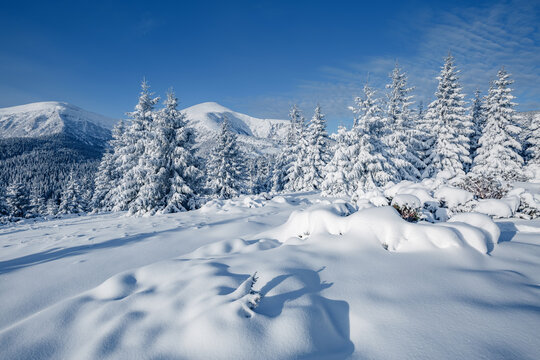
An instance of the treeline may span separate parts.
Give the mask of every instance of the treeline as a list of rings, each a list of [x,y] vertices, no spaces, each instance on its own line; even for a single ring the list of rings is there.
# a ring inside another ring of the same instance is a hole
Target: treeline
[[[0,140],[0,221],[15,220],[19,218],[58,214],[66,184],[70,176],[76,179],[81,186],[85,188],[84,193],[91,194],[93,187],[93,180],[103,152],[103,148],[87,145],[65,134],[57,134],[38,138],[12,138]]]
[[[104,155],[92,185],[75,171],[63,179],[63,192],[56,200],[58,213],[89,211],[127,211],[131,214],[150,214],[183,211],[196,208],[211,198],[229,198],[243,194],[270,192],[319,190],[326,194],[355,196],[390,183],[405,180],[416,181],[444,172],[451,176],[459,175],[466,179],[488,178],[503,181],[521,180],[525,178],[524,166],[529,163],[540,164],[540,124],[531,118],[521,119],[516,115],[509,74],[502,68],[491,83],[485,97],[478,90],[470,104],[465,101],[453,57],[449,55],[442,66],[434,99],[425,110],[421,105],[414,108],[413,88],[409,86],[406,73],[396,65],[382,97],[368,83],[352,107],[353,123],[350,128],[341,127],[331,138],[326,130],[326,118],[318,105],[310,121],[306,122],[300,110],[295,105],[291,110],[289,131],[279,154],[251,158],[243,154],[226,118],[216,139],[215,146],[208,159],[198,158],[194,150],[195,132],[188,127],[185,117],[177,108],[178,101],[172,92],[167,95],[162,107],[157,109],[159,98],[154,97],[144,81],[138,103],[128,122],[120,122],[114,130],[110,148]],[[13,203],[16,185],[12,184],[5,196],[0,212],[12,217],[25,215],[20,211],[16,212]]]

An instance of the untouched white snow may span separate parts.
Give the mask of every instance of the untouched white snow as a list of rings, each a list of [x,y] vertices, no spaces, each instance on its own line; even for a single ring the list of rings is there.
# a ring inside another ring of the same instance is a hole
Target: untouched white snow
[[[473,199],[474,195],[468,191],[461,189],[453,187],[447,186],[442,186],[434,192],[434,197],[438,200],[445,201],[449,208],[454,208],[460,205],[465,204]]]
[[[486,199],[484,200],[479,200],[475,207],[474,206],[474,211],[499,218],[507,218],[512,216],[514,212],[512,208],[508,203],[508,202],[502,199]]]
[[[342,200],[322,199],[313,194],[285,195],[268,200],[261,196],[213,202],[194,212],[133,219],[119,214],[96,215],[33,223],[29,222],[0,228],[0,345],[2,359],[337,359],[519,359],[535,359],[540,351],[537,331],[540,325],[540,220],[502,220],[495,223],[487,215],[468,213],[455,215],[446,223],[408,223],[400,219],[394,208],[367,204],[361,211],[351,213],[351,206]]]

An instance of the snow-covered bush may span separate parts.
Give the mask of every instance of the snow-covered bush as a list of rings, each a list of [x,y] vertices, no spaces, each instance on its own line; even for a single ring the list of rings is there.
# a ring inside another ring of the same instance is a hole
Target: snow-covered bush
[[[421,217],[421,202],[416,196],[408,194],[399,194],[394,197],[391,204],[398,212],[403,219],[410,222],[418,222]]]
[[[399,205],[395,204],[393,205],[392,205],[398,212],[403,219],[409,222],[417,222],[420,220],[420,216],[419,209],[406,205]]]
[[[463,180],[455,184],[457,186],[474,194],[478,199],[501,199],[509,192],[509,185],[493,175],[488,174],[484,175],[478,175],[470,173],[461,179]]]
[[[536,200],[534,195],[528,192],[523,192],[520,196],[520,203],[517,212],[521,214],[526,218],[533,219],[540,217],[540,199]]]

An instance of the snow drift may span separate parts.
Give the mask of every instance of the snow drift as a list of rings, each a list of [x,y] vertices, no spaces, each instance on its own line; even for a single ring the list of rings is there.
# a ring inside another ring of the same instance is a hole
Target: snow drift
[[[393,208],[364,203],[363,209],[353,214],[350,204],[337,199],[322,199],[316,194],[285,194],[275,198],[248,197],[214,203],[205,210],[140,218],[126,217],[118,213],[66,218],[0,228],[0,292],[3,296],[0,311],[0,343],[2,359],[179,359],[249,359],[438,358],[534,358],[540,350],[536,335],[538,324],[540,221],[506,220],[497,224],[483,214],[456,214],[445,224],[413,224],[402,221]],[[484,251],[488,241],[496,242],[500,235],[500,243],[486,256],[471,247]],[[385,241],[391,251],[382,249]]]
[[[497,227],[489,217],[480,215],[458,216],[453,222],[433,224],[427,223],[410,223],[402,219],[396,210],[389,206],[366,208],[347,216],[341,216],[334,207],[325,207],[317,206],[312,209],[298,212],[293,212],[285,224],[265,235],[270,237],[274,237],[283,242],[291,238],[304,238],[315,235],[351,235],[362,239],[371,238],[377,239],[384,248],[390,251],[403,251],[407,252],[434,249],[471,247],[482,253],[487,253],[498,240]]]

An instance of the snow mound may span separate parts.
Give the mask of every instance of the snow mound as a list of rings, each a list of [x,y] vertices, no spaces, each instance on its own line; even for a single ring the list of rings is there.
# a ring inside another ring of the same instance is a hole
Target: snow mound
[[[390,187],[384,191],[384,195],[388,197],[394,198],[398,195],[413,195],[419,199],[423,203],[435,201],[435,199],[431,196],[430,191],[430,185],[429,187],[426,180],[420,183],[416,183],[409,181],[402,181]]]
[[[244,195],[236,198],[224,200],[225,199],[213,199],[205,203],[201,208],[201,212],[210,213],[216,212],[220,213],[229,212],[243,212],[247,208],[259,208],[264,206],[268,202],[267,198],[263,195]]]
[[[488,237],[490,244],[497,244],[500,236],[500,228],[493,221],[490,217],[484,214],[476,213],[460,213],[453,216],[448,220],[450,223],[454,223],[459,222],[474,226],[484,232]]]
[[[213,256],[221,256],[236,253],[247,253],[272,249],[282,244],[276,240],[270,239],[263,239],[248,241],[241,239],[227,239],[204,246],[201,247],[192,253],[194,257],[206,258]]]
[[[474,208],[474,211],[480,213],[492,216],[496,218],[505,218],[512,217],[513,213],[514,213],[512,208],[507,201],[500,199],[484,199],[478,201]]]
[[[284,273],[277,277],[233,272],[228,265],[214,261],[175,259],[157,263],[112,277],[96,288],[38,313],[31,321],[23,321],[14,329],[8,329],[2,336],[13,339],[7,357],[17,354],[18,358],[58,358],[81,359],[113,358],[117,359],[158,358],[219,359],[301,358],[310,355],[324,356],[330,354],[339,357],[351,352],[353,347],[348,337],[348,322],[340,321],[348,312],[347,302],[326,299],[318,293],[329,285],[320,280],[318,272],[306,269],[295,273]],[[25,346],[17,335],[39,332],[43,341]],[[59,347],[52,341],[46,341],[60,336],[67,346]],[[294,305],[288,306],[287,301],[292,301]]]
[[[278,204],[287,204],[288,202],[286,198],[282,196],[279,195],[272,198],[271,201],[272,201]]]
[[[454,208],[460,205],[463,205],[470,201],[474,199],[474,195],[471,193],[465,190],[453,187],[447,186],[442,186],[434,192],[434,197],[438,200],[446,202],[449,208]]]
[[[410,223],[403,220],[393,207],[377,207],[364,209],[348,216],[341,216],[332,208],[319,206],[302,211],[292,212],[287,222],[280,227],[266,234],[268,236],[272,236],[282,242],[297,238],[305,239],[310,236],[327,234],[336,235],[351,235],[362,240],[377,239],[384,248],[390,251],[409,252],[437,249],[471,247],[482,253],[488,253],[491,244],[496,243],[499,235],[492,229],[496,226],[490,218],[472,218],[466,221],[439,224],[419,223]],[[477,225],[491,229],[487,231]]]
[[[409,194],[397,194],[392,200],[392,205],[395,205],[401,207],[407,207],[411,208],[416,209],[420,208],[422,206],[422,202],[421,201],[417,196]]]
[[[369,202],[373,205],[377,207],[384,206],[388,206],[389,204],[389,202],[387,198],[381,195],[377,195],[369,198]]]

